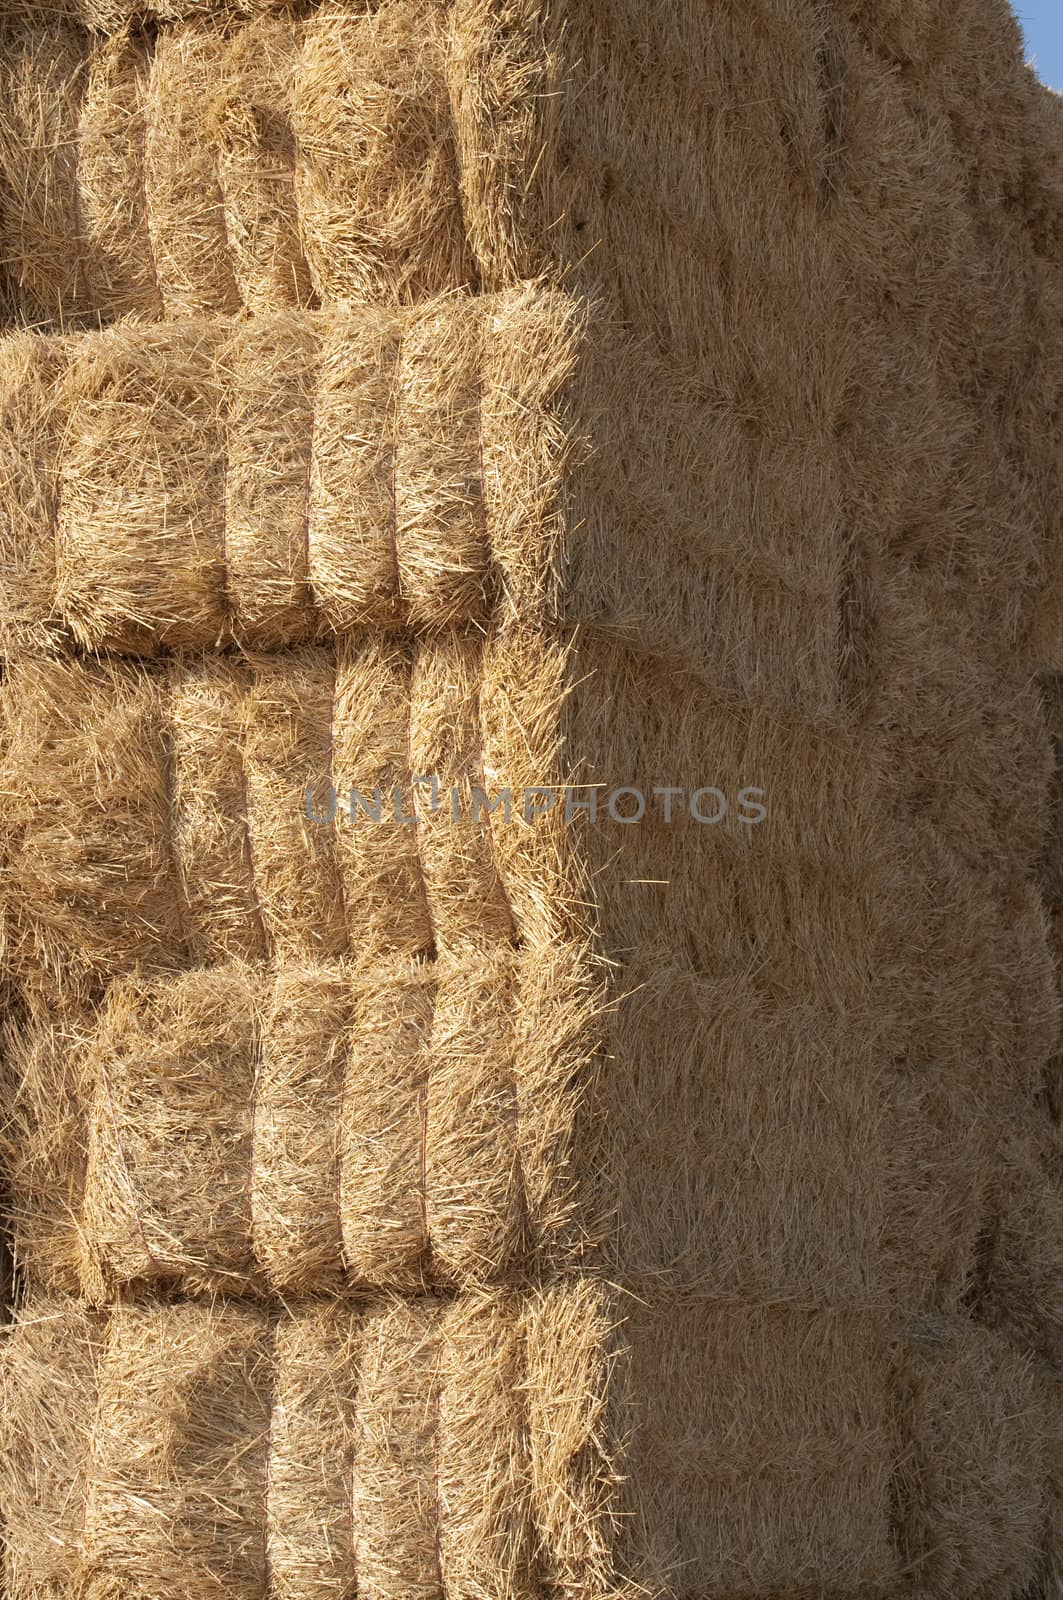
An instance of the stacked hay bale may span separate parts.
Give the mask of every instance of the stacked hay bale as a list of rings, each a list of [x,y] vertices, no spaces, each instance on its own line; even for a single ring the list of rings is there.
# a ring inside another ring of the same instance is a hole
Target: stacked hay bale
[[[0,1502],[13,1598],[202,1596],[613,1600],[880,1594],[1001,1600],[1047,1583],[1063,1532],[1059,1357],[1063,1312],[1055,809],[1060,481],[1043,420],[1059,413],[1059,112],[1023,68],[1014,26],[994,0],[907,9],[882,3],[575,8],[467,0],[140,9],[93,2],[81,10],[6,8],[1,29],[0,248],[22,326],[0,339],[0,563],[4,1184],[21,1294],[1,1357]]]

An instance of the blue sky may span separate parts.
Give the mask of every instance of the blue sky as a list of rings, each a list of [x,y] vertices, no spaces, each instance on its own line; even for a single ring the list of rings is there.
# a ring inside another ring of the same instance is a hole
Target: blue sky
[[[1026,38],[1028,56],[1034,58],[1040,78],[1054,88],[1063,92],[1063,0],[1013,0],[1014,8],[1023,26]]]

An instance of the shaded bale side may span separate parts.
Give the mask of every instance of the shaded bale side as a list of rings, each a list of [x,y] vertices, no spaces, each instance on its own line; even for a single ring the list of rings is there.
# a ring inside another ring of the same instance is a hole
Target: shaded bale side
[[[530,1465],[524,1395],[524,1354],[519,1301],[514,1297],[467,1292],[448,1306],[441,1327],[438,1445],[439,1548],[443,1593],[458,1596],[491,1596],[493,1600],[521,1600],[533,1592],[534,1563],[530,1497]]]
[[[275,975],[262,1019],[252,1121],[251,1230],[256,1258],[273,1290],[295,1294],[339,1289],[342,1277],[341,1194],[341,1143],[348,1113],[345,1090],[352,1022],[349,974],[344,969],[304,965],[283,969]]]
[[[322,341],[314,408],[314,430],[309,491],[307,542],[309,574],[314,597],[326,627],[339,635],[360,627],[391,628],[405,619],[398,592],[396,474],[402,317],[381,307],[364,307],[355,312],[330,311],[322,317]]]
[[[390,1298],[368,1309],[362,1339],[362,1368],[355,1409],[355,1468],[352,1500],[359,1595],[372,1600],[441,1600],[444,1592],[439,1543],[439,1494],[437,1457],[440,1423],[440,1353],[444,1302],[427,1299],[407,1301]]]
[[[261,1600],[267,1585],[263,1508],[267,1491],[267,1456],[271,1409],[272,1337],[265,1316],[220,1300],[217,1304],[121,1305],[112,1310],[99,1375],[99,1401],[94,1433],[93,1471],[85,1523],[85,1593],[93,1600],[164,1600],[175,1593],[197,1600],[223,1592],[238,1600]]]
[[[191,957],[205,965],[232,960],[262,961],[270,954],[251,861],[247,783],[242,756],[244,705],[250,682],[248,670],[238,661],[225,656],[177,657],[168,669],[166,692],[172,759],[171,815],[174,849],[180,880]]]
[[[457,181],[444,74],[446,14],[436,0],[386,0],[370,11],[353,15],[334,2],[322,6],[306,23],[293,89],[292,111],[297,147],[296,179],[304,248],[315,290],[323,303],[378,301],[412,304],[444,289],[462,287],[471,281]]]
[[[388,954],[429,955],[437,938],[426,893],[422,846],[423,831],[412,791],[409,648],[396,639],[367,637],[339,645],[332,727],[333,781],[337,791],[335,849],[342,881],[351,948],[361,960],[373,960]]]
[[[896,1482],[897,1539],[904,1564],[921,1593],[958,1600],[1022,1591],[1035,1574],[1047,1511],[1045,1417],[1038,1407],[1035,1379],[1030,1362],[993,1333],[945,1318],[928,1318],[897,1341],[894,1370],[895,1402],[900,1432],[899,1470]]]
[[[10,966],[29,990],[76,992],[134,967],[169,969],[183,962],[186,938],[172,848],[165,711],[157,680],[136,665],[39,660],[22,660],[9,666],[0,699],[6,756],[5,874],[2,887]]]
[[[244,745],[251,852],[257,896],[273,956],[278,961],[303,958],[326,959],[346,955],[348,947],[342,878],[336,847],[336,828],[328,793],[333,780],[333,738],[336,666],[330,653],[312,648],[254,658],[252,684],[246,703]]]
[[[80,30],[59,16],[7,16],[0,25],[0,81],[3,109],[0,119],[0,256],[17,294],[19,307],[26,321],[65,324],[81,317],[89,308],[89,291],[76,179],[79,110],[86,83],[87,40]]]
[[[214,648],[226,631],[224,495],[224,439],[215,364],[217,325],[201,321],[151,328],[121,323],[81,344],[64,375],[62,400],[68,416],[60,458],[57,542],[57,606],[78,642],[86,648],[148,653],[164,645]]]
[[[443,1281],[494,1281],[520,1271],[528,1242],[528,1219],[520,1141],[521,1110],[515,1055],[514,1011],[516,980],[514,952],[506,949],[492,956],[442,958],[438,964],[425,1108],[424,1155],[426,1213],[433,1270]]]
[[[101,1320],[71,1298],[36,1294],[25,1302],[5,1335],[0,1352],[0,1483],[4,1509],[4,1582],[10,1600],[50,1600],[78,1592],[96,1401],[97,1368],[103,1331]]]
[[[299,25],[286,15],[260,18],[234,33],[220,62],[210,112],[210,137],[217,146],[218,177],[223,198],[226,240],[231,266],[246,310],[255,314],[311,303],[312,293],[308,268],[303,252],[295,186],[296,147],[290,107],[290,86],[299,55]]]
[[[490,550],[483,503],[480,412],[483,323],[478,299],[461,295],[419,308],[405,325],[399,374],[400,408],[395,467],[396,549],[399,583],[412,626],[431,629],[484,620],[491,600]]]
[[[489,795],[482,746],[480,673],[483,643],[481,634],[450,631],[415,643],[409,707],[409,756],[413,774],[425,780],[413,787],[412,814],[418,819],[412,826],[438,950],[444,954],[469,954],[473,948],[491,949],[514,939],[514,923],[494,860],[494,830],[513,825],[503,809],[496,815],[486,810],[496,797]]]
[[[77,208],[86,251],[86,275],[94,311],[104,317],[132,315],[156,320],[163,312],[148,224],[143,162],[146,127],[146,97],[151,54],[143,40],[123,27],[112,36],[92,42],[77,134]]]
[[[428,1271],[425,1156],[425,1117],[436,981],[434,965],[414,958],[394,956],[354,970],[351,980],[352,1027],[349,1036],[340,1136],[340,1206],[345,1265],[355,1284],[413,1292],[423,1289]]]
[[[89,1091],[85,1055],[94,1020],[90,1010],[79,1008],[59,1010],[39,1003],[28,1007],[24,1015],[10,1014],[0,1025],[0,1081],[3,1085],[5,1109],[0,1160],[3,1177],[5,1208],[15,1265],[30,1293],[77,1293],[81,1252],[81,1218],[87,1157],[87,1109]]]
[[[192,23],[161,31],[155,43],[147,87],[144,150],[144,188],[158,284],[168,316],[178,318],[239,311],[241,302],[228,241],[224,198],[219,176],[217,147],[204,133],[204,118],[223,79],[227,28]]]
[[[317,324],[310,319],[268,313],[236,326],[217,351],[223,376],[226,447],[224,533],[227,591],[235,630],[243,643],[262,650],[304,642],[316,632],[308,581],[308,499],[311,449],[314,435],[313,400],[318,350]]]
[[[1024,1349],[1041,1354],[1047,1362],[1057,1361],[1063,1351],[1063,1139],[1055,1122],[1044,1114],[1041,1104],[1033,1103],[1015,1121],[997,1151],[996,1168],[988,1206],[993,1239],[984,1288],[989,1298],[981,1313],[1014,1338]]]
[[[0,596],[0,657],[9,658],[19,653],[40,654],[49,652],[62,635],[62,624],[54,609],[56,579],[57,445],[64,421],[60,399],[62,374],[69,347],[67,341],[28,332],[11,332],[0,341],[0,561],[6,578]]]
[[[275,1337],[266,1504],[268,1591],[277,1600],[347,1600],[356,1592],[355,1543],[352,1496],[355,1467],[355,1424],[363,1314],[340,1303],[324,1301],[298,1306],[277,1323]]]
[[[83,1273],[85,1293],[99,1301],[127,1285],[172,1283],[194,1293],[243,1292],[255,1286],[251,1238],[253,1113],[257,1042],[257,988],[240,968],[197,969],[164,981],[122,980],[112,984],[88,1058],[93,1087],[83,1219],[85,1246]]]

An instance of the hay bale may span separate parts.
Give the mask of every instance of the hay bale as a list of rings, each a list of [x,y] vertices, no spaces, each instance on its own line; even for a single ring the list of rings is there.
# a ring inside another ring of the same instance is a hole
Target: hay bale
[[[143,166],[150,52],[143,40],[123,27],[107,38],[94,41],[89,52],[77,134],[77,206],[86,252],[86,275],[94,311],[107,318],[133,315],[155,320],[163,314],[148,223]]]
[[[393,956],[353,971],[351,995],[352,1016],[341,1124],[340,1205],[345,1265],[355,1284],[412,1292],[424,1287],[428,1269],[425,1158],[425,1117],[435,980],[434,964],[403,956]]]
[[[232,269],[246,310],[255,314],[310,304],[312,296],[308,267],[303,253],[295,187],[296,149],[290,106],[290,84],[298,62],[299,28],[289,15],[264,16],[235,32],[227,43],[213,88],[214,97],[210,108],[209,137],[217,145],[218,175],[224,205],[226,240]]]
[[[226,630],[223,487],[224,445],[214,364],[217,333],[214,324],[198,322],[151,328],[119,324],[79,346],[62,381],[67,423],[61,449],[56,604],[78,642],[86,648],[150,653],[161,646],[215,647]]]
[[[342,877],[337,856],[335,819],[330,820],[329,790],[333,780],[333,738],[336,672],[335,659],[325,651],[310,649],[254,658],[252,684],[246,703],[244,758],[248,790],[248,821],[257,897],[272,952],[276,960],[337,958],[348,953],[348,939]]]
[[[27,321],[66,325],[82,317],[90,305],[76,175],[80,103],[86,86],[86,40],[82,32],[60,16],[7,16],[0,27],[0,75],[3,109],[0,119],[0,254],[18,295],[19,306]]]
[[[396,554],[400,587],[413,626],[432,629],[485,619],[491,598],[490,551],[483,501],[480,412],[483,323],[477,298],[450,297],[420,309],[404,326],[399,380],[401,395],[395,470]]]
[[[521,1160],[519,1083],[514,1058],[515,962],[511,951],[439,960],[425,1109],[424,1156],[426,1215],[433,1265],[443,1281],[496,1281],[519,1272],[528,1242],[527,1202]]]
[[[393,310],[367,306],[354,313],[330,312],[322,318],[322,340],[315,402],[307,535],[309,573],[315,601],[327,628],[341,635],[359,627],[391,628],[405,618],[399,597],[395,492],[402,320]]]
[[[175,1283],[192,1292],[243,1292],[254,1287],[251,1210],[258,996],[251,976],[237,968],[196,969],[165,980],[121,979],[111,986],[87,1062],[93,1085],[84,1207],[85,1258],[83,1272],[86,1292],[99,1301],[127,1285]]]
[[[1018,1340],[1025,1349],[1039,1353],[1049,1362],[1057,1360],[1063,1348],[1063,1139],[1054,1121],[1044,1115],[1041,1106],[1033,1102],[1022,1117],[1017,1117],[997,1151],[996,1184],[991,1194],[992,1244],[983,1287],[989,1299],[982,1313]]]
[[[96,1373],[102,1337],[101,1321],[80,1303],[60,1296],[34,1295],[21,1307],[0,1348],[0,1486],[4,1507],[4,1576],[6,1593],[14,1600],[53,1600],[56,1596],[78,1592],[95,1413]]]
[[[1035,1574],[1046,1515],[1046,1427],[1030,1362],[988,1331],[945,1319],[928,1319],[897,1340],[895,1363],[901,1465],[897,1482],[897,1535],[904,1566],[923,1594],[967,1600],[993,1593],[1019,1593]]]
[[[351,942],[360,959],[367,961],[391,953],[425,957],[435,950],[435,933],[425,887],[421,826],[417,818],[411,780],[415,774],[411,749],[409,650],[394,638],[370,638],[347,643],[339,650],[333,720],[333,768],[338,795],[335,845],[350,917]]]
[[[94,1430],[94,1461],[84,1532],[86,1594],[96,1596],[121,1594],[131,1600],[159,1600],[176,1593],[198,1600],[224,1592],[239,1600],[260,1600],[267,1582],[263,1507],[266,1499],[272,1341],[263,1315],[220,1301],[216,1304],[120,1305],[112,1311],[100,1367],[98,1412]]]
[[[34,654],[47,653],[61,635],[61,623],[54,611],[56,546],[55,539],[58,492],[56,477],[57,437],[62,427],[62,411],[59,403],[61,375],[69,346],[65,340],[24,332],[11,332],[0,339],[0,558],[6,578],[0,598],[0,657],[8,658],[23,651]]]
[[[267,314],[235,327],[218,351],[224,375],[226,448],[224,533],[227,589],[236,631],[244,643],[263,650],[306,641],[316,629],[308,583],[308,502],[311,450],[314,433],[313,398],[318,339],[315,322],[304,318]]]
[[[178,657],[168,669],[166,692],[172,759],[172,834],[192,958],[204,965],[232,960],[258,961],[267,958],[269,946],[254,876],[249,829],[247,783],[242,756],[244,702],[249,689],[249,672],[238,662],[226,656]]]
[[[217,148],[204,134],[204,119],[223,79],[227,29],[192,23],[162,31],[156,39],[147,87],[144,147],[144,189],[159,288],[168,317],[180,318],[238,311],[241,303],[227,233],[225,202],[219,175]]]
[[[346,1306],[325,1301],[296,1309],[276,1324],[266,1506],[268,1592],[278,1600],[344,1600],[355,1591],[354,1528],[352,1496],[355,1461],[355,1418],[363,1314]]]
[[[345,1091],[352,1023],[349,974],[341,967],[300,965],[277,972],[264,1011],[254,1092],[251,1188],[251,1228],[256,1258],[273,1288],[285,1294],[339,1289],[342,1277],[341,1199],[341,1154],[347,1114]]]
[[[171,969],[183,961],[186,938],[172,846],[165,711],[157,679],[132,664],[26,659],[10,665],[3,685],[2,712],[7,761],[6,876],[3,889],[10,963],[28,988],[77,991],[135,967]]]
[[[296,177],[303,241],[313,285],[322,303],[380,301],[413,304],[444,289],[462,287],[472,281],[457,186],[445,77],[446,17],[436,0],[386,0],[371,10],[354,15],[335,2],[324,5],[307,20],[293,89],[292,112],[298,151]]]

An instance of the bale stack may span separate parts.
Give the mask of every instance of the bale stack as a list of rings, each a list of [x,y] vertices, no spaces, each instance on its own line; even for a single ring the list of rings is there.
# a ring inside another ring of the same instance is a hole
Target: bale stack
[[[995,1600],[1047,1591],[1063,1525],[1059,939],[1059,468],[1045,426],[1059,411],[1060,112],[1028,74],[1003,4],[790,3],[585,8],[461,0],[134,6],[115,0],[25,10],[12,0],[0,25],[0,258],[19,326],[0,336],[0,956],[3,1190],[19,1292],[1,1353],[0,1504],[12,1600],[158,1600],[230,1593],[244,1600],[804,1600]]]

